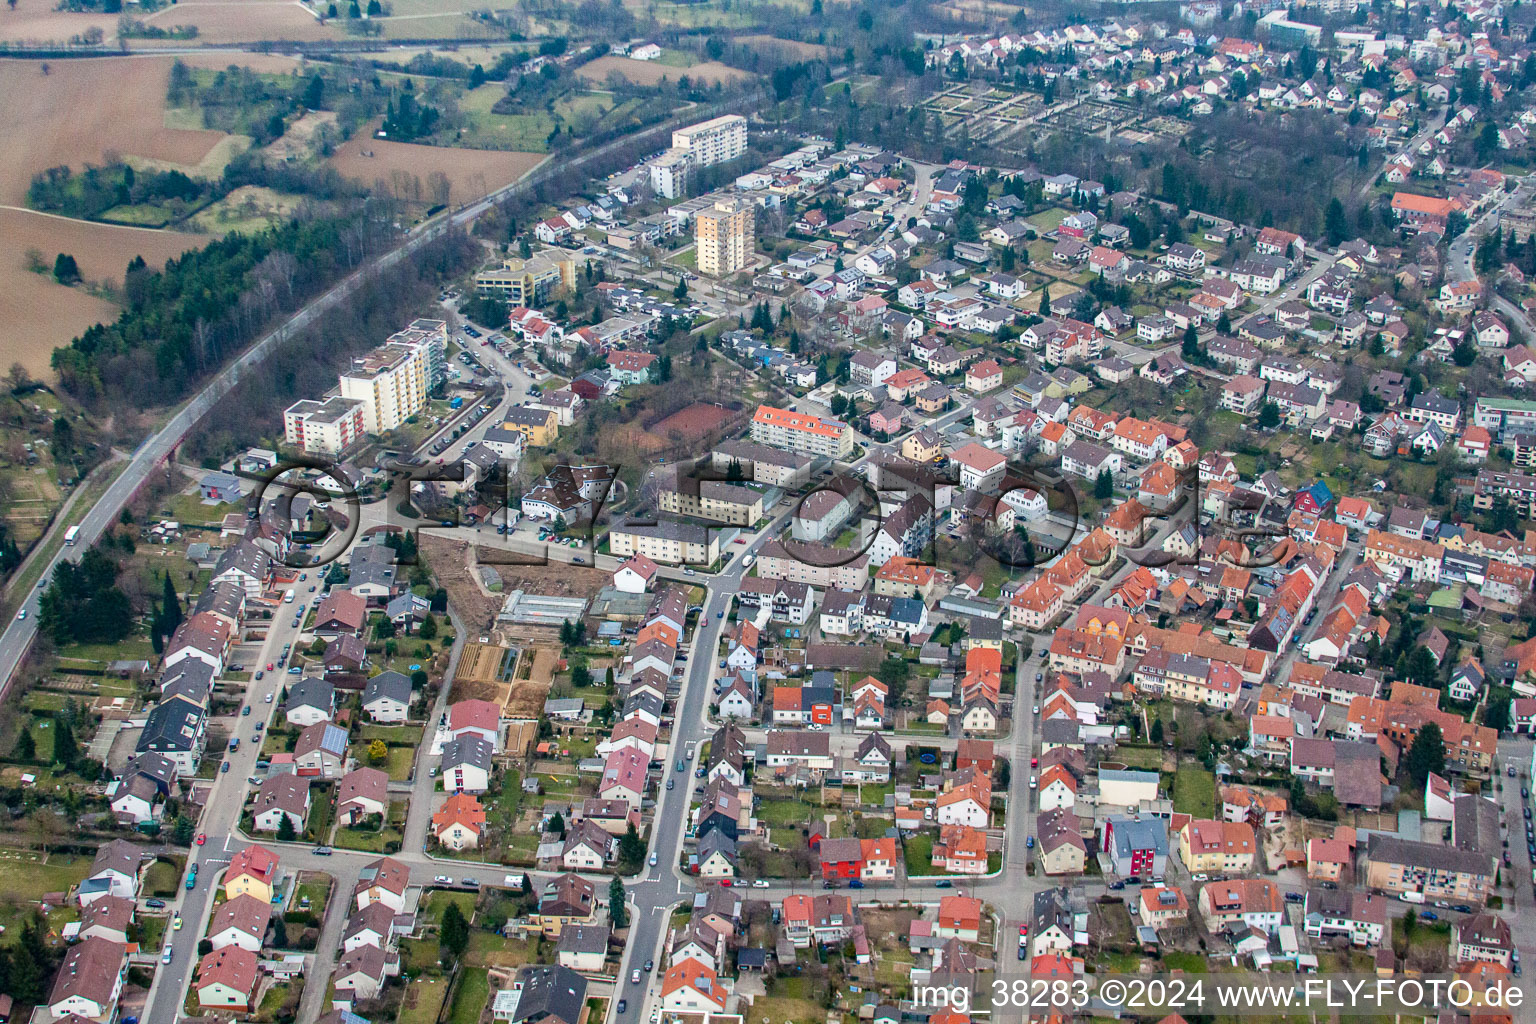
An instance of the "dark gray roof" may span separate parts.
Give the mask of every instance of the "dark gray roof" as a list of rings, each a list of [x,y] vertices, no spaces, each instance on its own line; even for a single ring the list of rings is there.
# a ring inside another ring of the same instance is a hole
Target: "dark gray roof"
[[[490,771],[493,751],[492,744],[481,737],[467,734],[455,740],[451,740],[443,745],[441,765],[444,772],[459,764],[468,764]]]
[[[377,699],[393,699],[403,704],[410,705],[412,690],[410,679],[401,673],[393,671],[387,671],[368,679],[363,692],[362,703],[364,708]]]
[[[161,678],[161,702],[173,696],[185,697],[200,705],[206,704],[214,684],[215,673],[212,665],[197,658],[185,658],[165,671]]]
[[[563,928],[556,947],[559,952],[584,953],[604,953],[607,949],[611,932],[609,924],[572,924]]]
[[[329,713],[333,709],[334,695],[334,687],[328,682],[312,677],[305,677],[290,687],[283,708],[285,713],[299,707],[312,706],[323,710]]]
[[[558,965],[525,967],[518,972],[522,987],[521,994],[512,1020],[514,1024],[526,1021],[536,1024],[577,1024],[584,1008],[587,986],[586,979],[570,969]]]
[[[1368,855],[1371,862],[1399,864],[1420,868],[1488,876],[1492,875],[1492,860],[1490,855],[1434,844],[1401,839],[1375,833],[1369,838]]]
[[[160,752],[187,752],[193,750],[197,742],[199,727],[203,714],[203,705],[179,696],[158,703],[148,716],[136,747],[137,752],[153,751]]]

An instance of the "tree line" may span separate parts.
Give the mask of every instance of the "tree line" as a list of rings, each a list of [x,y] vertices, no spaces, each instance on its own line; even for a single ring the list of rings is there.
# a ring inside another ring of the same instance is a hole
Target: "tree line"
[[[385,210],[375,203],[371,217],[359,203],[329,213],[294,220],[252,235],[234,233],[168,262],[163,271],[152,270],[138,257],[129,266],[122,291],[127,305],[112,324],[96,324],[51,355],[61,386],[85,405],[99,409],[114,405],[140,409],[172,403],[190,393],[202,380],[255,337],[274,317],[293,311],[388,243],[394,233]]]
[[[28,187],[27,202],[31,208],[80,219],[95,219],[116,206],[147,204],[168,204],[174,209],[195,205],[213,192],[213,186],[207,180],[195,179],[177,170],[137,172],[128,164],[119,161],[101,167],[89,165],[77,173],[68,166],[53,167],[35,176]]]

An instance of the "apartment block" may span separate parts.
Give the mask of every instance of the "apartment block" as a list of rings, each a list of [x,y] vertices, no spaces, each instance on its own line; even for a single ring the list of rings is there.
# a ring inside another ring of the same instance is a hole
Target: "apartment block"
[[[660,521],[651,522],[617,523],[610,528],[609,537],[610,552],[616,557],[625,558],[638,554],[643,555],[660,564],[713,564],[719,557],[719,529],[699,525]]]
[[[658,197],[670,200],[685,198],[692,165],[692,159],[687,148],[674,148],[667,151],[649,164],[649,176],[652,189]]]
[[[853,432],[849,424],[764,405],[760,405],[754,414],[750,438],[757,443],[803,454],[845,459],[853,450]]]
[[[711,119],[673,132],[672,147],[686,152],[695,166],[704,167],[736,159],[745,154],[747,146],[747,120],[744,116],[732,114]]]
[[[429,388],[427,345],[387,344],[367,355],[353,360],[352,367],[340,376],[341,397],[360,401],[365,433],[378,434],[399,428],[409,418],[426,407]]]
[[[364,435],[363,402],[334,395],[323,402],[307,399],[295,403],[284,411],[285,443],[313,455],[337,455]]]
[[[502,267],[478,273],[475,278],[476,289],[481,296],[502,298],[510,306],[534,306],[543,304],[560,288],[575,290],[575,265],[573,260],[559,258],[550,253],[537,255],[529,259],[512,258],[505,260]]]
[[[712,277],[726,276],[745,269],[750,261],[753,249],[754,213],[750,201],[739,199],[718,200],[713,207],[700,211],[695,217],[696,262],[700,273]]]
[[[702,481],[669,473],[661,482],[657,497],[658,507],[664,513],[694,517],[739,526],[750,526],[763,516],[762,494],[748,487],[721,481]]]

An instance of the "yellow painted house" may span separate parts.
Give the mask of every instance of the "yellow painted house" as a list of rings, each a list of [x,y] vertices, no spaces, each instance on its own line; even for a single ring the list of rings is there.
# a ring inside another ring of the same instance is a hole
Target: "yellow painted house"
[[[276,855],[258,846],[251,846],[234,854],[225,873],[223,883],[227,900],[242,895],[250,896],[270,905],[278,868],[278,860]]]

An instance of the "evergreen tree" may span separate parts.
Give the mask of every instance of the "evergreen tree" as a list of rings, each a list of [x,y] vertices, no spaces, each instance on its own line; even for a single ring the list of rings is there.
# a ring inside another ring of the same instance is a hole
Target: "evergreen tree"
[[[279,949],[283,949],[287,947],[289,942],[285,922],[281,914],[274,917],[273,938],[273,946]]]
[[[71,770],[78,762],[80,755],[72,728],[66,718],[56,714],[54,721],[54,744],[52,764]]]
[[[562,814],[557,811],[551,817],[547,829],[548,832],[558,836],[563,837],[566,829],[565,822]]]
[[[1050,287],[1048,282],[1042,286],[1041,297],[1039,307],[1039,312],[1042,317],[1048,317],[1050,314]]]
[[[1113,496],[1114,488],[1113,478],[1108,469],[1101,471],[1096,479],[1093,493],[1095,498],[1101,500],[1107,500]]]
[[[625,902],[625,893],[622,881],[617,876],[610,881],[609,892],[609,916],[611,925],[616,929],[626,928],[628,924],[628,911]]]
[[[436,638],[438,634],[438,626],[436,618],[429,612],[423,620],[418,630],[419,637],[424,640],[431,640]]]
[[[19,760],[30,761],[36,757],[36,749],[34,739],[29,728],[24,726],[19,735],[13,757]]]
[[[1426,784],[1429,774],[1443,774],[1445,759],[1443,735],[1438,723],[1428,722],[1420,728],[1408,751],[1404,766],[1407,775],[1417,790]]]
[[[450,903],[444,912],[439,929],[439,938],[442,961],[445,965],[451,965],[459,961],[467,949],[469,942],[469,923],[457,903]]]
[[[1182,356],[1187,360],[1192,361],[1199,358],[1201,353],[1198,332],[1194,324],[1190,323],[1185,330],[1182,341],[1181,350]]]
[[[190,845],[195,835],[196,824],[193,819],[185,815],[178,815],[173,823],[172,832],[172,841],[179,845]]]
[[[58,283],[67,285],[80,282],[81,277],[76,260],[72,255],[60,252],[56,257],[53,269],[53,276]]]
[[[1153,720],[1150,731],[1150,738],[1153,743],[1162,743],[1164,735],[1163,723],[1159,717]]]
[[[619,856],[626,866],[632,869],[638,868],[644,861],[646,854],[646,848],[632,821],[619,842]]]
[[[291,842],[296,840],[297,836],[296,830],[289,815],[285,813],[281,817],[276,834],[276,838],[280,841],[287,842]]]
[[[1325,222],[1324,231],[1330,245],[1335,247],[1345,241],[1348,236],[1348,221],[1342,204],[1338,197],[1333,197],[1325,209]]]

